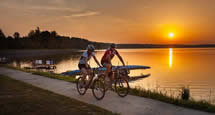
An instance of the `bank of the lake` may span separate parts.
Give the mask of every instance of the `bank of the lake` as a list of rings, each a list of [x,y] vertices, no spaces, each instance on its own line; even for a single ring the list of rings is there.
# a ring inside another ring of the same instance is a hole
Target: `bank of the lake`
[[[78,49],[23,49],[25,50],[21,49],[3,49],[5,50],[0,50],[0,57],[6,57],[10,59],[11,58],[15,57],[19,58],[26,57],[44,56],[53,55],[59,55],[70,54],[74,54],[74,52],[81,52],[84,50]]]

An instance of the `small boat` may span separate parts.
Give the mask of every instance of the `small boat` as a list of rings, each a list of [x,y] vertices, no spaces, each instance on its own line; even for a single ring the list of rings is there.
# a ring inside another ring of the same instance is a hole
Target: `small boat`
[[[6,57],[0,57],[0,64],[7,64],[8,60]]]
[[[114,66],[112,67],[113,71],[116,69],[123,69],[121,70],[125,69],[129,70],[144,69],[149,69],[152,67],[147,66],[133,65],[130,65],[126,66]],[[81,71],[79,70],[72,70],[74,71],[69,71],[61,73],[61,74],[66,75],[72,75],[70,76],[75,75],[80,75],[81,73]],[[93,68],[91,69],[96,69],[98,71],[104,71],[107,69],[104,67],[100,68]]]
[[[128,81],[129,79],[129,82],[134,81],[145,78],[149,77],[151,74],[145,74],[147,75],[134,76],[129,77]]]
[[[56,65],[55,67],[53,60],[46,60],[46,62],[44,65],[42,60],[35,60],[32,67],[23,67],[26,69],[46,69],[47,70],[56,69]]]

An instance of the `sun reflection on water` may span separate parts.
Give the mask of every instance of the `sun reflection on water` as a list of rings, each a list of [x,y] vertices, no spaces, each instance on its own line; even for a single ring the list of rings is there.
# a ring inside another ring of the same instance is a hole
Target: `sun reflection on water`
[[[169,67],[172,68],[173,55],[173,49],[171,48],[169,48]]]

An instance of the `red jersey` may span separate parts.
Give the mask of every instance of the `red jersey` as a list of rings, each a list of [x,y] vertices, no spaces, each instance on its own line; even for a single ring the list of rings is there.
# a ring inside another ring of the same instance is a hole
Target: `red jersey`
[[[108,61],[107,58],[109,55],[112,60],[116,53],[117,55],[118,53],[118,51],[117,50],[113,50],[113,51],[109,49],[107,50],[106,51],[103,57],[102,58],[101,62],[107,62]]]

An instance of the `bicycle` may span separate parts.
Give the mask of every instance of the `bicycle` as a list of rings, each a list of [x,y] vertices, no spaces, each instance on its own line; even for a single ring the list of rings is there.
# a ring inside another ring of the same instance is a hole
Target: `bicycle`
[[[94,68],[91,73],[91,75],[92,73],[91,78],[88,84],[86,85],[87,81],[86,82],[86,78],[83,82],[82,77],[79,77],[77,80],[76,85],[78,92],[80,95],[84,95],[86,92],[90,87],[91,85],[92,91],[92,92],[94,96],[97,100],[100,100],[104,98],[105,94],[105,86],[102,79],[103,79],[101,75],[100,74],[96,74],[96,72],[100,69],[98,68]],[[80,87],[80,85],[82,85],[84,84],[87,86],[82,87],[84,86]]]
[[[114,82],[114,88],[116,92],[120,97],[124,97],[127,96],[127,95],[129,92],[130,87],[128,82],[129,76],[128,77],[129,71],[126,69],[122,69],[116,66],[114,66],[112,71],[114,76],[113,82],[113,83],[112,84],[111,82],[111,88],[112,86],[112,85]],[[107,89],[106,90],[107,92]]]

